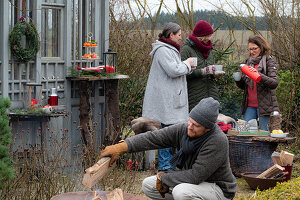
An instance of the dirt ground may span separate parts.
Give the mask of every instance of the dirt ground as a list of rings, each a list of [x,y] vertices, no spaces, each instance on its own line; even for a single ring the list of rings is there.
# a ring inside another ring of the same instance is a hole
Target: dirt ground
[[[106,185],[109,181],[110,185],[104,186],[105,190],[112,190],[116,187],[122,188],[123,192],[124,192],[136,194],[144,196],[143,192],[141,188],[142,182],[143,179],[149,176],[155,175],[156,174],[152,171],[140,171],[132,172],[120,170],[114,170],[109,176],[105,178],[103,182]],[[236,199],[241,196],[250,196],[255,193],[255,191],[251,189],[243,178],[239,178],[237,179],[238,183],[238,191],[235,198],[233,199]],[[127,176],[132,178],[126,185],[126,182]]]

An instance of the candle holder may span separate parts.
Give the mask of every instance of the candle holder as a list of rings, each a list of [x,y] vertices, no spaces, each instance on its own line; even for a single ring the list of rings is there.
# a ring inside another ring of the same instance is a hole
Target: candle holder
[[[104,65],[107,73],[113,73],[117,72],[117,65],[116,67],[117,61],[117,54],[116,52],[112,52],[112,51],[113,50],[109,49],[107,51],[103,53],[103,55]]]

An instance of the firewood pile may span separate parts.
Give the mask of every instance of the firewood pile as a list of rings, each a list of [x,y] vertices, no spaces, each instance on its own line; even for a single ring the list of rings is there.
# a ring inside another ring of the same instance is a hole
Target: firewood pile
[[[281,153],[275,152],[272,155],[272,159],[274,163],[274,165],[257,176],[256,178],[261,178],[265,179],[269,178],[278,179],[285,177],[291,173],[291,169],[290,171],[286,170],[287,166],[291,167],[293,163],[293,161],[294,155],[285,151],[281,151]]]

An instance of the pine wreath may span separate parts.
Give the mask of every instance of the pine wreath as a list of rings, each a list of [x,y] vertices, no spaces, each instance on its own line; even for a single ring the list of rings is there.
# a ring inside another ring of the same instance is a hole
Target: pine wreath
[[[11,51],[16,60],[20,62],[27,62],[35,58],[36,55],[39,50],[40,46],[39,36],[35,26],[32,22],[27,23],[24,19],[21,19],[20,21],[16,23],[13,29],[10,33],[9,38],[9,43]],[[23,48],[21,43],[22,37],[24,34],[26,37],[27,48]]]

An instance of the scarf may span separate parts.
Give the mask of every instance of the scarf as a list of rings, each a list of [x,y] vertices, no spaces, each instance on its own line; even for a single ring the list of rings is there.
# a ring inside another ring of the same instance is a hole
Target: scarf
[[[162,42],[169,44],[173,46],[180,52],[180,45],[169,38],[161,37],[158,39],[161,43]]]
[[[202,55],[205,59],[208,58],[210,50],[212,49],[212,42],[210,41],[206,42],[208,43],[201,42],[192,34],[190,34],[189,37],[195,44],[198,49],[201,53]]]
[[[190,138],[187,134],[187,128],[181,140],[182,146],[180,150],[171,158],[170,163],[172,165],[173,169],[176,169],[176,167],[180,169],[182,169],[187,159],[191,154],[195,153],[207,138],[214,132],[215,128],[215,127],[203,135],[198,138]]]
[[[266,72],[266,55],[262,56],[259,56],[255,58],[251,57],[246,61],[246,64],[249,66],[253,66],[253,67],[258,64],[259,64],[258,67],[257,66],[259,72],[260,72],[259,68],[260,69],[264,71],[265,74]],[[245,82],[252,90],[253,88],[253,80],[248,77],[246,77]]]
[[[250,66],[254,66],[260,62],[262,58],[262,56],[259,56],[255,58],[251,57],[248,59],[246,64]]]

